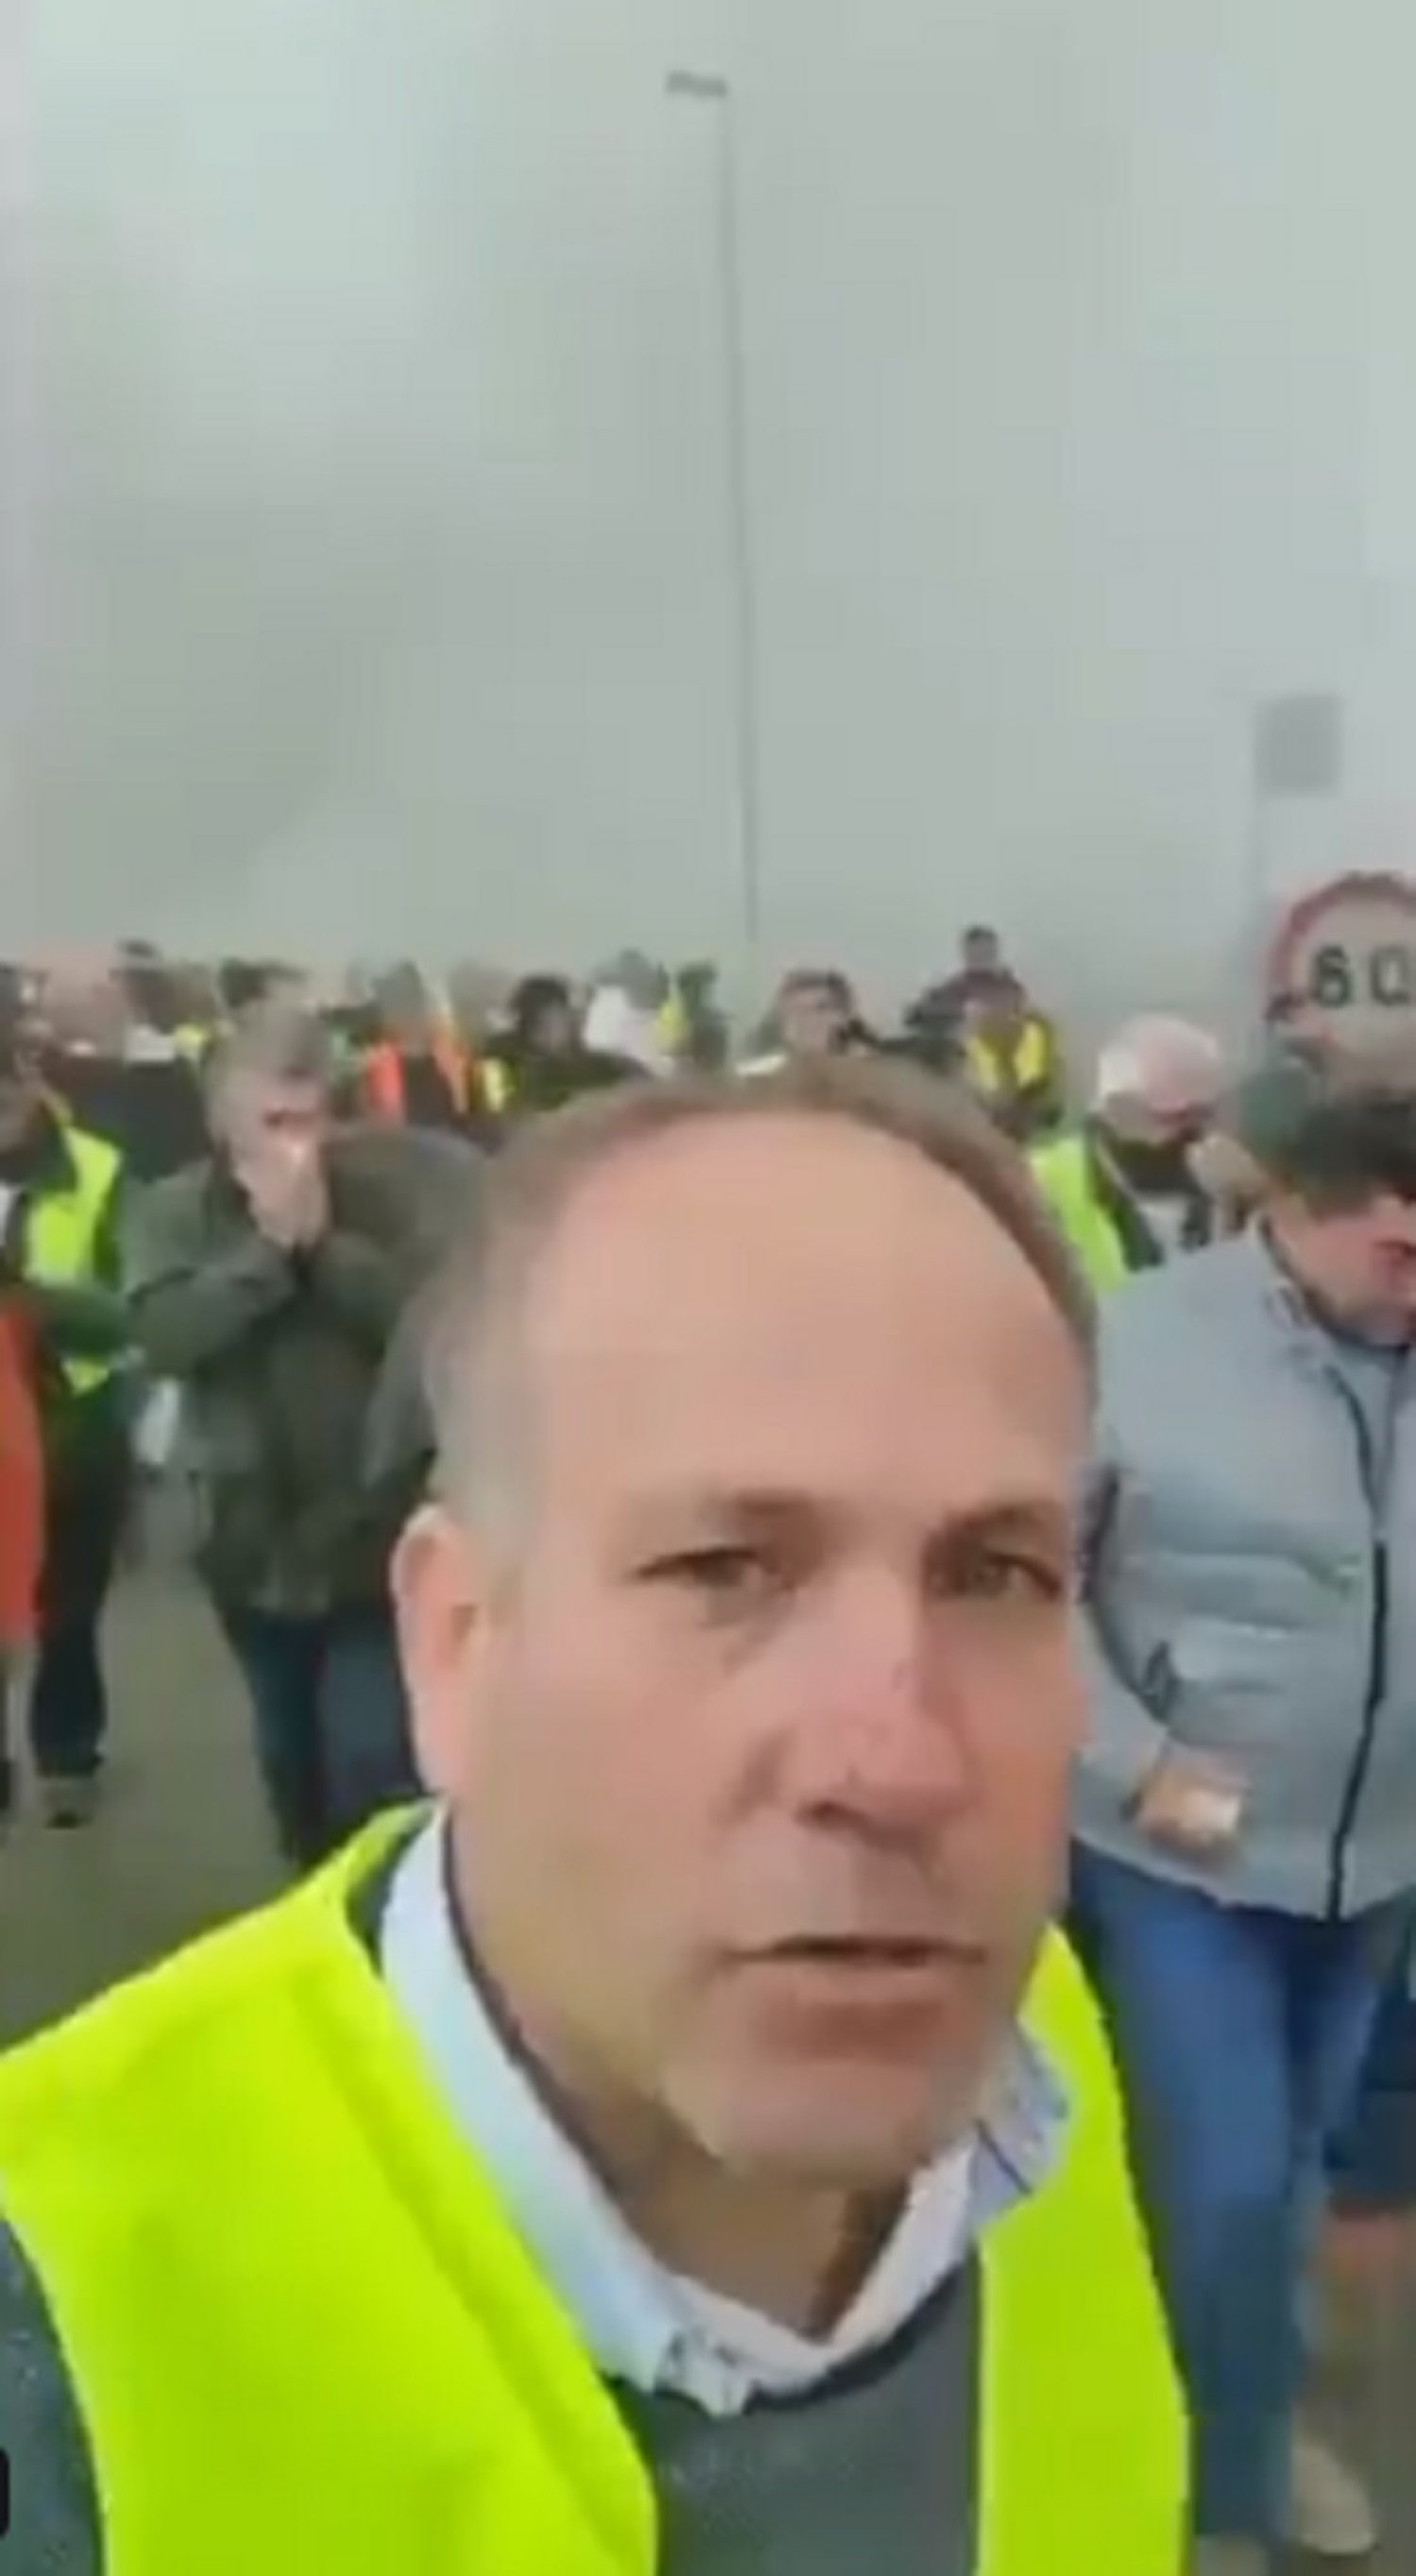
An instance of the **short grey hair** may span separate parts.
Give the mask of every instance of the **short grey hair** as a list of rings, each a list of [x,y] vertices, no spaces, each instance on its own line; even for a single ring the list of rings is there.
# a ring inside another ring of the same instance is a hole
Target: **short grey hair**
[[[619,1157],[696,1126],[795,1117],[841,1123],[894,1140],[966,1191],[1010,1239],[1044,1287],[1091,1374],[1095,1351],[1094,1307],[1089,1288],[1037,1189],[1026,1161],[962,1087],[905,1061],[852,1057],[788,1063],[748,1083],[730,1074],[699,1074],[614,1088],[526,1125],[492,1166],[474,1225],[454,1248],[430,1294],[424,1325],[424,1390],[437,1453],[439,1490],[454,1507],[497,1516],[521,1482],[514,1423],[516,1318],[534,1269],[584,1185]]]
[[[207,1051],[203,1071],[209,1100],[235,1075],[252,1073],[280,1081],[305,1082],[327,1089],[333,1080],[335,1061],[331,1034],[318,1014],[288,999],[273,998],[251,1004],[238,1013]]]

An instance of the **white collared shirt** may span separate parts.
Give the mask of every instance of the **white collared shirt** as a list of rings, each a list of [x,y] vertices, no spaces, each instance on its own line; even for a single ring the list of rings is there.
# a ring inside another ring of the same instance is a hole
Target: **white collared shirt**
[[[380,1932],[380,1961],[390,1993],[411,2027],[450,2112],[495,2182],[508,2215],[603,2372],[645,2392],[672,2390],[717,2417],[738,2414],[758,2395],[799,2393],[889,2340],[966,2260],[984,2227],[1044,2179],[1066,2111],[1043,2061],[1020,2036],[997,2092],[997,2110],[968,2141],[919,2176],[886,2246],[850,2308],[824,2338],[806,2337],[666,2269],[636,2237],[589,2163],[558,2126],[529,2076],[510,2053],[470,1974],[449,1899],[443,1823],[435,1818],[413,1841],[397,1866]]]

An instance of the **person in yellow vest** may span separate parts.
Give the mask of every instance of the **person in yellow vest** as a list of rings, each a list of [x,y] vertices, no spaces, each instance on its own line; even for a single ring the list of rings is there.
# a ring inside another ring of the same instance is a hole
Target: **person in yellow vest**
[[[109,1722],[98,1629],[116,1563],[129,1491],[126,1311],[120,1285],[119,1202],[122,1162],[115,1148],[63,1116],[49,1094],[36,1054],[22,1035],[11,1031],[0,1044],[0,1258],[28,1317],[37,1351],[46,1483],[46,1528],[35,1668],[28,1704],[31,1750],[47,1821],[64,1828],[87,1822],[96,1796]]]
[[[493,1171],[484,1225],[442,1283],[428,1361],[441,1497],[409,1525],[394,1572],[403,1651],[431,1812],[384,1819],[304,1889],[0,2063],[0,2394],[20,2563],[63,2576],[757,2576],[788,2568],[822,2576],[1177,2576],[1186,2561],[1186,2428],[1127,2175],[1116,2082],[1079,1969],[1047,1923],[1062,1880],[1068,1778],[1085,1722],[1071,1611],[1073,1501],[1087,1438],[1089,1309],[1013,1158],[970,1104],[908,1069],[845,1065],[621,1088],[525,1127]]]
[[[632,1061],[588,1047],[584,1041],[569,982],[560,976],[537,973],[522,978],[510,994],[503,1033],[482,1062],[482,1096],[491,1115],[502,1121],[562,1108],[572,1100],[638,1076],[641,1069]]]
[[[683,1070],[720,1071],[729,1063],[732,1045],[729,1017],[720,997],[720,970],[712,959],[691,959],[674,970],[674,992],[681,1034],[675,1058]]]
[[[1024,987],[1010,971],[1002,970],[990,977],[980,977],[971,993],[964,1020],[964,1073],[979,1098],[1009,1135],[1025,1143],[1047,1133],[1063,1114],[1065,1079],[1060,1045],[1052,1022],[1031,1003]]]
[[[1102,1294],[1140,1271],[1156,1267],[1178,1251],[1199,1249],[1221,1230],[1218,1187],[1209,1183],[1201,1151],[1213,1132],[1224,1083],[1223,1051],[1211,1033],[1184,1021],[1153,1014],[1126,1024],[1103,1050],[1099,1059],[1092,1112],[1078,1128],[1034,1149],[1033,1172],[1093,1289]]]

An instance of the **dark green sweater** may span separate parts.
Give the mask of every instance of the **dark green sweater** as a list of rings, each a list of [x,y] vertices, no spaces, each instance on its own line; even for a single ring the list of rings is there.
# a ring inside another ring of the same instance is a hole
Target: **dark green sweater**
[[[974,2576],[977,2264],[952,2281],[891,2344],[798,2399],[756,2403],[735,2419],[714,2420],[680,2397],[612,2391],[655,2482],[662,2520],[661,2576]],[[0,2543],[0,2576],[105,2576],[96,2490],[85,2432],[40,2291],[14,2239],[0,2227],[0,2441],[11,2462],[13,2528]],[[357,2331],[357,2264],[351,2263],[351,2330]],[[154,2438],[161,2440],[161,2391],[152,2391]],[[192,2534],[192,2567],[203,2565],[201,2535]],[[389,2355],[389,2369],[401,2377],[408,2357]]]

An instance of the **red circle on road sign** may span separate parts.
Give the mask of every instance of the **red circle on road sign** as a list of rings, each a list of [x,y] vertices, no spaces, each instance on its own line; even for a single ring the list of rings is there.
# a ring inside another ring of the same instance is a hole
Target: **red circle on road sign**
[[[1353,871],[1325,883],[1293,905],[1270,950],[1266,980],[1269,1005],[1290,1001],[1306,1021],[1316,1021],[1345,1047],[1378,1046],[1405,1032],[1405,1024],[1416,1021],[1416,881],[1400,873]]]

